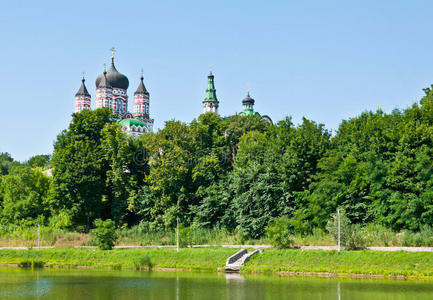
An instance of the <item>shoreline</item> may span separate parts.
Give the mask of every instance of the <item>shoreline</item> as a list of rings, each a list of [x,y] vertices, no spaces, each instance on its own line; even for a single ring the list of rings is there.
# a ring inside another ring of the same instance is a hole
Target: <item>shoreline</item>
[[[271,272],[270,274],[267,272],[241,271],[238,275],[277,275],[281,277],[307,277],[330,278],[340,278],[363,279],[381,279],[404,280],[433,280],[433,276],[428,276],[418,277],[414,276],[394,275],[365,274],[347,273],[317,272],[307,272],[285,271]],[[198,272],[215,273],[234,274],[224,272],[223,268],[219,268],[215,271],[181,268],[146,268],[146,267],[138,269],[132,268],[126,268],[124,267],[119,269],[111,267],[85,266],[75,265],[76,266],[56,265],[44,265],[40,267],[24,267],[17,264],[0,264],[0,268],[9,268],[32,269],[81,269],[96,270],[139,271],[143,271],[150,272],[154,271],[161,272]]]
[[[429,252],[386,251],[360,250],[354,251],[316,250],[288,249],[284,250],[269,248],[262,253],[252,256],[250,261],[245,264],[240,271],[240,275],[257,274],[271,274],[281,276],[341,278],[386,279],[401,280],[433,280],[433,253]],[[0,250],[0,267],[12,268],[75,269],[99,269],[186,272],[223,272],[226,259],[237,251],[233,248],[213,247],[203,248],[183,248],[178,252],[172,248],[123,248],[104,251],[93,248],[74,248],[30,250],[25,251],[5,249]]]

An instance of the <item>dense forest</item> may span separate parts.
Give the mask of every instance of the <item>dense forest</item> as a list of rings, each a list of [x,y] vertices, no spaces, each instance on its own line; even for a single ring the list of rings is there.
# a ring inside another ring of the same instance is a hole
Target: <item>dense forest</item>
[[[395,110],[389,114],[380,111],[363,113],[356,117],[342,122],[336,132],[332,133],[322,125],[304,118],[301,124],[295,125],[287,118],[273,125],[262,122],[258,116],[233,116],[222,118],[214,113],[203,114],[188,124],[173,120],[166,122],[163,129],[134,138],[125,135],[108,109],[101,109],[74,114],[68,129],[64,130],[56,139],[52,156],[38,155],[23,163],[17,162],[7,153],[0,154],[0,225],[32,226],[37,223],[58,228],[86,232],[92,228],[95,218],[112,219],[119,227],[144,224],[152,230],[167,230],[175,227],[177,217],[184,226],[207,228],[223,228],[249,238],[258,238],[264,235],[266,225],[276,217],[284,216],[289,219],[290,230],[298,234],[309,234],[316,228],[324,229],[337,208],[344,209],[351,223],[363,226],[371,223],[382,225],[395,231],[405,230],[418,231],[423,226],[433,226],[433,90],[425,89],[426,94],[419,102],[404,110]],[[52,177],[46,171],[51,169]]]

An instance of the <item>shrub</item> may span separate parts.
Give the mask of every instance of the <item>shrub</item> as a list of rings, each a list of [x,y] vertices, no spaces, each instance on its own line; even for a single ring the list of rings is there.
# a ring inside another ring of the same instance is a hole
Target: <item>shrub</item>
[[[139,270],[145,267],[149,270],[151,270],[153,266],[149,256],[145,255],[143,256],[134,258],[133,261],[134,268],[137,270]]]
[[[364,243],[368,246],[383,246],[387,247],[397,243],[396,238],[396,234],[390,229],[383,226],[384,225],[370,223],[372,224],[367,224],[363,230]]]
[[[340,216],[340,241],[341,245],[348,249],[354,249],[363,245],[362,229],[359,224],[352,224],[346,215],[345,211],[341,209]],[[334,214],[327,224],[326,228],[333,237],[336,243],[338,243],[338,218],[337,214]]]
[[[290,220],[284,217],[280,217],[272,220],[266,227],[266,233],[272,245],[279,248],[286,248],[290,247],[293,243],[289,229]]]
[[[104,250],[111,250],[113,247],[117,239],[117,235],[115,229],[115,224],[112,220],[108,219],[104,221],[100,219],[95,219],[94,223],[96,227],[93,231],[94,235],[94,238],[95,242],[99,249]]]

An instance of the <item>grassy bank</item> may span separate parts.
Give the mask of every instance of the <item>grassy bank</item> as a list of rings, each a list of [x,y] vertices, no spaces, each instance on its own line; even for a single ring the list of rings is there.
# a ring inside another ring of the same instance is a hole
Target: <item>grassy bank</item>
[[[189,248],[183,249],[179,252],[172,248],[130,249],[116,249],[109,251],[102,251],[97,249],[79,248],[81,249],[70,248],[31,250],[0,250],[0,265],[15,265],[23,267],[39,267],[43,266],[58,267],[79,267],[125,269],[156,269],[173,268],[185,270],[208,271],[214,272],[223,267],[227,258],[239,249],[216,247],[207,248]],[[242,269],[242,273],[273,273],[302,275],[309,272],[313,275],[318,273],[335,274],[346,276],[357,274],[385,276],[402,276],[410,278],[424,278],[433,279],[433,253],[421,252],[406,252],[356,251],[313,251],[266,249],[264,253],[255,255]]]
[[[51,249],[31,250],[0,250],[0,264],[4,265],[13,264],[24,267],[39,267],[43,266],[60,267],[76,267],[81,266],[93,268],[137,269],[142,268],[172,268],[190,270],[215,271],[220,267],[224,266],[225,260],[237,250],[218,247],[210,248],[191,248],[183,249],[179,252],[172,248],[130,249],[116,249],[108,251],[104,251],[96,249],[82,248],[78,249],[72,248]]]
[[[425,277],[429,277],[433,279],[433,253],[423,252],[406,252],[402,251],[396,252],[368,251],[370,250],[358,251],[318,251],[283,250],[273,249],[268,249],[263,253],[252,257],[242,270],[244,272],[268,272],[291,273],[295,272],[308,273],[330,273],[342,275],[357,274],[379,275],[386,276]]]

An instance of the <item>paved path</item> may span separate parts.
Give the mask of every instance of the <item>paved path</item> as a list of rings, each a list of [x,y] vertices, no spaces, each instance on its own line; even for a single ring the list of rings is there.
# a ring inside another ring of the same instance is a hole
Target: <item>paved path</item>
[[[383,251],[396,251],[419,252],[433,252],[433,247],[365,247],[361,248],[366,250]],[[254,249],[262,249],[271,248],[271,245],[193,245],[192,248],[214,247],[217,246],[228,248],[247,249],[245,248]],[[145,246],[135,245],[122,245],[113,247],[119,249],[132,248],[175,248],[175,245],[149,245]],[[293,249],[308,250],[325,250],[329,251],[334,250],[338,250],[338,246],[298,246]],[[17,250],[27,250],[30,248],[20,246],[22,247],[0,247],[0,250],[4,249]],[[91,246],[74,246],[74,248],[95,248],[97,247]],[[52,249],[57,247],[51,246],[41,246],[40,249]],[[33,247],[33,249],[37,249],[37,247]]]

